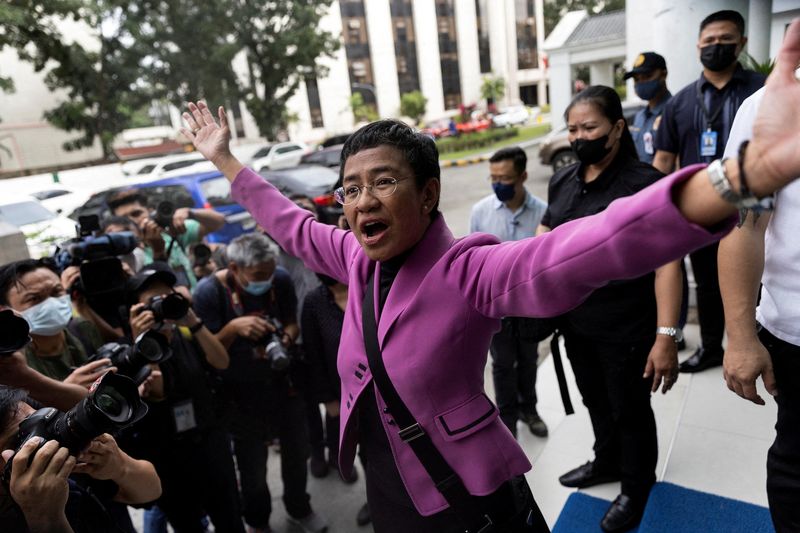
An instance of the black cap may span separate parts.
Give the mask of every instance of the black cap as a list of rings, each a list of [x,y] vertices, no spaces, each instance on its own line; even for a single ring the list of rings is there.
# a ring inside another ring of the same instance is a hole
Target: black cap
[[[667,69],[665,59],[660,55],[654,52],[645,52],[638,55],[634,62],[632,70],[624,74],[624,79],[627,79],[636,74],[646,74],[651,72],[656,69]]]
[[[177,281],[175,274],[164,263],[153,263],[144,267],[135,275],[128,280],[126,289],[130,295],[137,295],[146,288],[149,284],[159,281],[171,287],[175,285]]]

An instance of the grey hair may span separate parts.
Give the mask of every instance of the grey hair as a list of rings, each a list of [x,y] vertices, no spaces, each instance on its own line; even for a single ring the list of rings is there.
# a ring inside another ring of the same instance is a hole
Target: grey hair
[[[236,238],[227,245],[226,252],[229,261],[242,268],[250,267],[270,261],[277,261],[280,250],[278,246],[264,234],[258,233],[248,233],[240,236]]]

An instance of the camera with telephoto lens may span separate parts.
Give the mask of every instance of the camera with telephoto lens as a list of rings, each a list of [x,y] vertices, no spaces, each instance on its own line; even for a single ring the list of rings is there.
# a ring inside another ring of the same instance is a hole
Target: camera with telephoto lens
[[[197,243],[192,247],[193,265],[195,267],[202,267],[206,265],[210,262],[212,256],[212,252],[210,248],[206,245],[202,243]]]
[[[84,263],[131,253],[137,247],[138,242],[134,234],[128,231],[100,235],[100,225],[97,215],[80,216],[77,229],[78,236],[59,245],[54,256],[57,268],[62,271],[71,266],[80,266]]]
[[[171,202],[166,200],[158,203],[155,210],[150,214],[150,218],[163,229],[169,229],[173,223],[173,219],[176,209],[175,205]]]
[[[263,318],[276,329],[272,332],[268,332],[265,336],[260,339],[259,344],[264,346],[267,358],[273,371],[280,372],[287,370],[291,363],[291,357],[281,341],[285,333],[280,324],[268,317],[264,316]]]
[[[11,309],[0,310],[0,357],[12,355],[15,352],[25,347],[31,340],[29,336],[29,325],[27,320],[13,312]]]
[[[174,320],[178,320],[184,317],[188,313],[191,303],[179,293],[169,293],[165,295],[157,295],[150,298],[148,302],[142,310],[142,312],[151,310],[157,323],[164,322],[165,319]]]
[[[77,455],[95,438],[104,433],[112,433],[135,423],[147,413],[147,407],[140,398],[137,387],[130,378],[112,373],[106,373],[93,384],[88,395],[74,407],[65,413],[53,408],[38,409],[19,424],[15,450],[18,451],[31,437],[42,437],[40,447],[50,440],[55,440],[62,446],[68,448],[71,455]],[[11,469],[13,461],[7,461],[2,474],[2,481],[7,488],[11,478]]]
[[[110,361],[110,365],[117,367],[117,374],[129,377],[137,386],[143,383],[152,372],[148,365],[162,363],[171,357],[172,351],[165,336],[153,330],[149,330],[140,334],[131,345],[116,343],[108,343],[100,347],[96,353],[89,358],[89,363],[107,357]]]

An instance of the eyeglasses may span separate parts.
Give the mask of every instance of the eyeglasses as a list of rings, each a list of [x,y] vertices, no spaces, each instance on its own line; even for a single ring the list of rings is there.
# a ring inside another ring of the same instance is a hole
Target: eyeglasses
[[[409,178],[379,177],[372,182],[372,184],[359,186],[360,185],[349,185],[345,187],[340,187],[334,190],[334,197],[337,202],[343,205],[350,205],[357,202],[363,190],[367,188],[373,196],[382,198],[390,196],[396,191],[398,183]]]

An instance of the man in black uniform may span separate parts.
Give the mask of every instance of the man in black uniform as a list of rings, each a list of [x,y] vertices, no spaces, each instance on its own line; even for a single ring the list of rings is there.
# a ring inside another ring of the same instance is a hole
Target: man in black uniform
[[[722,156],[734,116],[741,103],[764,84],[765,75],[745,70],[736,59],[748,40],[744,35],[745,25],[742,16],[737,11],[725,10],[711,14],[702,21],[697,46],[704,69],[699,79],[682,89],[667,104],[655,140],[656,154],[652,165],[665,174],[671,173],[678,163],[681,168],[696,163],[708,163]],[[689,254],[697,287],[697,303],[701,334],[701,345],[691,357],[680,366],[681,372],[696,372],[722,364],[722,340],[724,332],[724,315],[719,288],[717,269],[717,243]]]

